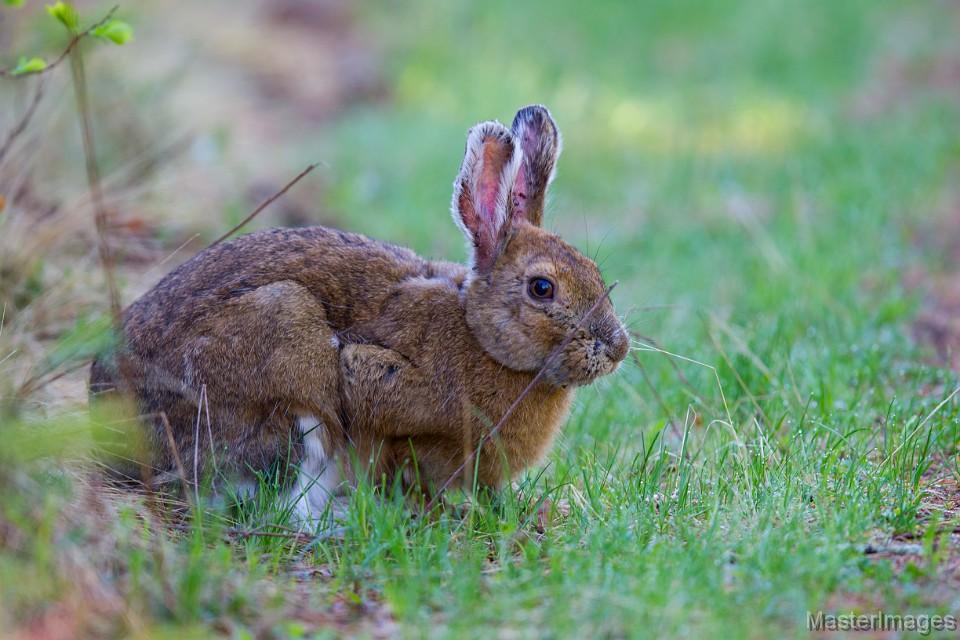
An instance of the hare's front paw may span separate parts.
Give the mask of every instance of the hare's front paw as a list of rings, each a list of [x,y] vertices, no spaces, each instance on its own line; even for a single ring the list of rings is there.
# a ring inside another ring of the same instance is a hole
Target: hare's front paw
[[[410,366],[409,361],[402,355],[395,351],[375,345],[365,344],[351,344],[346,346],[341,350],[340,357],[341,369],[344,383],[349,387],[365,387],[369,385],[379,387],[396,383],[402,371]]]
[[[436,407],[446,406],[436,392],[433,372],[421,369],[397,351],[369,344],[345,346],[341,352],[341,388],[345,411],[350,416],[356,428],[365,433],[384,437],[409,436],[413,434],[436,431],[437,426],[447,424],[446,416],[437,412]]]

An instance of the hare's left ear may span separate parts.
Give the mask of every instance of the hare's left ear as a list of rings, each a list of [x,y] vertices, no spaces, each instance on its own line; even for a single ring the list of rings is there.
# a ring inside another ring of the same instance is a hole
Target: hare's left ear
[[[512,194],[511,211],[513,217],[524,219],[536,226],[541,226],[542,222],[546,191],[555,174],[556,162],[562,148],[562,140],[558,129],[547,108],[541,105],[530,105],[518,111],[512,123],[511,130],[522,150],[523,159]]]

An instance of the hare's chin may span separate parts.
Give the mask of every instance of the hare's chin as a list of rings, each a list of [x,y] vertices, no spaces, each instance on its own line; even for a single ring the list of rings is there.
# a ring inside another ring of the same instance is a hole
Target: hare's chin
[[[618,370],[622,362],[622,361],[607,360],[604,365],[601,372],[599,377],[613,374]]]
[[[600,376],[578,371],[572,372],[557,373],[547,376],[550,383],[559,388],[563,389],[588,385]]]
[[[567,371],[554,372],[547,376],[551,383],[560,388],[575,387],[585,386],[591,384],[600,378],[614,373],[619,367],[620,363],[609,359],[603,361],[601,365],[596,366],[591,369],[582,369]]]

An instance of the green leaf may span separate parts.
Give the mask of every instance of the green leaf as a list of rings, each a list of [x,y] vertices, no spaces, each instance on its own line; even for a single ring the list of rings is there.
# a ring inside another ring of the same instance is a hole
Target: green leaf
[[[66,27],[69,32],[76,34],[79,30],[79,15],[72,5],[58,0],[54,5],[46,7],[48,13]]]
[[[24,1],[25,0],[4,0],[4,3],[8,6],[15,7],[19,7],[23,5]]]
[[[133,28],[127,23],[120,20],[112,19],[94,29],[91,33],[96,37],[109,40],[118,45],[122,45],[130,41],[133,36]]]
[[[47,64],[44,60],[38,57],[27,58],[21,57],[15,67],[9,73],[14,76],[38,72],[46,68]]]

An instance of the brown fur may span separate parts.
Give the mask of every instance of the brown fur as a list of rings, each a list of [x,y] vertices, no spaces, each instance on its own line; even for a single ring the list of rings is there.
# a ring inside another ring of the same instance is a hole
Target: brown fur
[[[159,413],[167,414],[185,467],[205,469],[213,461],[220,471],[240,475],[298,455],[296,418],[315,415],[323,425],[325,446],[339,452],[351,441],[363,456],[384,453],[382,470],[389,473],[407,458],[416,458],[422,483],[441,483],[514,402],[554,350],[604,292],[604,284],[595,264],[557,237],[539,228],[544,198],[560,146],[556,127],[544,107],[528,107],[519,113],[521,143],[498,123],[485,123],[472,130],[454,194],[454,215],[472,247],[471,267],[426,260],[405,249],[353,234],[322,228],[262,231],[207,249],[177,269],[127,309],[124,318],[125,345],[113,358],[95,362],[91,374],[92,393],[129,386],[147,419],[149,463],[164,473],[174,469]],[[629,341],[607,300],[579,332],[479,457],[479,480],[492,486],[543,458],[567,413],[574,388],[612,371],[626,354]],[[527,291],[532,277],[548,277],[556,285],[553,301],[536,300]],[[513,197],[519,173],[524,181],[524,199]]]

